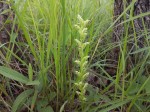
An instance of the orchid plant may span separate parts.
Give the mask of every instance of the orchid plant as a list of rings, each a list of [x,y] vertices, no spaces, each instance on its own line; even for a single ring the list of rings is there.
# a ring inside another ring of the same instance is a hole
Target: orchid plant
[[[91,43],[86,41],[87,31],[87,27],[86,27],[89,22],[89,20],[83,20],[81,16],[79,14],[78,17],[79,23],[75,25],[75,26],[79,33],[80,37],[77,39],[75,39],[76,43],[77,43],[78,47],[79,58],[76,60],[75,61],[76,65],[77,64],[79,68],[79,70],[75,71],[77,75],[77,80],[75,84],[77,86],[78,90],[79,91],[76,91],[79,96],[80,101],[81,100],[85,100],[84,101],[86,100],[85,96],[86,88],[88,84],[89,83],[85,83],[85,80],[89,73],[87,72],[87,68],[88,60],[89,56],[85,53],[85,50],[87,46],[88,45]]]

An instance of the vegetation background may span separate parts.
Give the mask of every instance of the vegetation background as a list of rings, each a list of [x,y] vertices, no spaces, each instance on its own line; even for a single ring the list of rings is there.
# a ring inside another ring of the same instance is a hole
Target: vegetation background
[[[150,45],[150,0],[69,0],[1,0],[0,3],[0,112],[117,112],[149,112],[150,108],[149,104],[150,100]]]

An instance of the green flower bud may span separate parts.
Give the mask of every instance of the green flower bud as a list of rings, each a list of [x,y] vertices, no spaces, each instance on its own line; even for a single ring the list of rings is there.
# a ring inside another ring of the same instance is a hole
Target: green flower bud
[[[79,65],[82,63],[78,60],[76,60],[75,63],[77,63]]]

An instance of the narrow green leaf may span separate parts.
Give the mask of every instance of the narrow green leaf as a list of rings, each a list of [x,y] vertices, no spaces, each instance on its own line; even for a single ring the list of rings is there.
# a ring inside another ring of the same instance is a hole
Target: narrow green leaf
[[[35,90],[34,94],[32,98],[31,108],[32,112],[35,106],[36,101],[38,94],[38,90]]]
[[[150,78],[149,78],[144,88],[145,88],[146,92],[146,93],[150,93],[150,86],[149,88],[150,84]],[[145,79],[145,81],[146,81],[146,80]]]
[[[6,14],[7,13],[11,11],[10,9],[5,9],[4,11],[0,13],[0,15]]]
[[[30,90],[27,90],[21,93],[16,99],[13,104],[12,108],[12,112],[16,112],[21,105],[23,105],[24,102],[25,104],[26,99],[33,93],[33,89],[28,89]]]
[[[15,80],[22,83],[27,83],[28,82],[28,78],[27,78],[20,73],[16,71],[6,67],[0,66],[0,74],[1,74],[6,77],[10,79]]]
[[[6,90],[2,84],[0,84],[0,92],[2,92],[7,96],[9,96]]]
[[[60,111],[61,112],[63,112],[64,108],[65,104],[66,105],[68,101],[65,101],[63,105],[61,106]]]
[[[105,108],[105,109],[100,110],[100,112],[108,112],[121,106],[128,103],[128,102],[131,100],[127,99],[123,101],[121,101],[119,102],[110,106]]]
[[[25,84],[27,85],[39,85],[41,83],[37,80],[33,81],[30,81]]]
[[[33,70],[31,64],[29,64],[28,73],[30,82],[31,81],[33,80]]]
[[[141,48],[138,50],[134,52],[130,53],[131,54],[136,54],[150,49],[150,47],[144,47],[146,48]]]

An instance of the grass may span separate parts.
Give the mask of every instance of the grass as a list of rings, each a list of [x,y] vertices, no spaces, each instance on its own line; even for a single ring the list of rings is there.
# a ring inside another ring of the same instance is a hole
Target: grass
[[[15,1],[11,0],[9,1],[1,1],[10,6],[14,13],[11,30],[8,34],[11,40],[6,43],[0,43],[0,77],[1,81],[0,88],[0,109],[14,112],[18,111],[41,112],[64,112],[78,111],[85,112],[108,112],[112,110],[122,112],[135,112],[133,111],[147,112],[150,110],[149,103],[150,102],[149,95],[150,91],[149,86],[150,81],[149,76],[149,58],[150,54],[149,47],[149,30],[144,22],[143,17],[150,14],[149,12],[133,16],[132,12],[126,20],[127,11],[133,12],[134,0],[129,6],[125,8],[124,12],[113,22],[113,1],[109,0],[107,2],[99,0],[32,0],[21,0]],[[111,42],[112,38],[113,28],[117,27],[116,22],[123,17],[124,21],[119,24],[124,25],[124,31],[118,42]],[[82,41],[82,34],[75,27],[80,22],[77,17],[79,14],[85,20],[90,20],[86,27],[87,33]],[[115,48],[119,48],[119,58],[117,62],[117,66],[107,63],[109,61],[116,61],[108,58],[108,57]],[[137,31],[133,22],[138,18],[142,19],[143,30]],[[115,75],[109,74],[105,67],[114,67],[117,71]],[[79,43],[83,44],[87,42],[91,44],[81,50]],[[9,18],[3,25],[3,27],[10,23]],[[80,76],[74,72],[79,70],[82,75]],[[78,62],[83,60],[88,63],[79,64]],[[85,73],[89,73],[87,78],[83,77]],[[130,33],[128,29],[132,29],[134,33]],[[84,60],[84,56],[89,56],[89,57]],[[7,11],[11,14],[11,9]],[[80,87],[79,82],[83,83]]]

